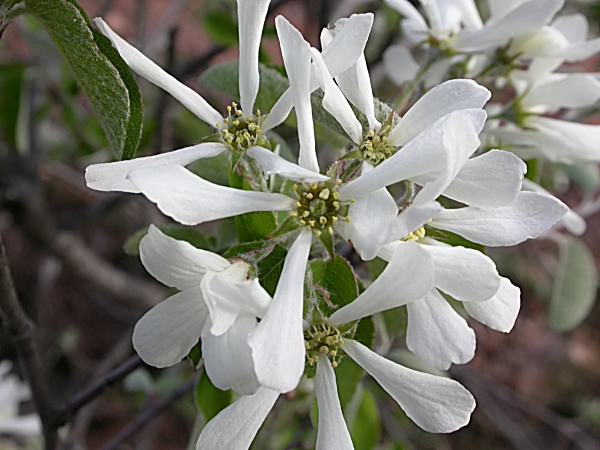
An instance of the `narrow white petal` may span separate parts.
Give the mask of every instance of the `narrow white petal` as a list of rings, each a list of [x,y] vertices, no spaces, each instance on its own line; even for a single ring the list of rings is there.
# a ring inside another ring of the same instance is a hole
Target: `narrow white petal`
[[[348,135],[356,144],[360,144],[362,137],[362,127],[355,115],[346,98],[331,76],[319,51],[311,47],[314,69],[312,72],[324,94],[322,101],[323,107],[327,111],[337,120]]]
[[[435,269],[435,287],[461,301],[472,302],[480,302],[490,299],[498,290],[500,286],[500,279],[495,264],[489,257],[478,251],[458,246],[454,247],[448,246],[423,246],[432,257]]]
[[[139,193],[140,191],[126,176],[133,170],[146,167],[153,167],[167,165],[178,165],[185,166],[197,160],[217,156],[228,149],[225,145],[218,143],[203,143],[167,153],[121,161],[106,163],[95,164],[87,167],[85,173],[86,183],[89,188],[101,191],[119,191],[124,192]]]
[[[344,94],[355,107],[366,116],[370,130],[378,130],[381,126],[380,122],[375,118],[374,101],[369,73],[365,57],[363,53],[358,59],[355,65],[346,70],[336,77],[336,81]]]
[[[443,207],[437,202],[430,202],[420,206],[416,205],[411,205],[404,209],[396,218],[390,232],[388,239],[391,241],[405,238],[408,234],[414,231],[423,225],[443,211]]]
[[[332,76],[335,77],[352,66],[362,53],[365,47],[370,32],[374,17],[372,13],[364,14],[353,14],[347,21],[341,30],[328,44],[322,53],[323,58]],[[273,128],[281,123],[286,119],[294,105],[294,99],[290,88],[278,99],[263,123],[263,128],[267,130]],[[315,79],[310,85],[311,93],[319,87]]]
[[[445,370],[449,368],[451,363],[460,364],[466,363],[473,358],[475,350],[475,334],[465,321],[436,290],[432,290],[424,299],[407,305],[408,323],[406,340],[407,346],[414,354],[428,364],[438,369]]]
[[[197,93],[193,90],[176,79],[166,72],[119,36],[100,18],[95,18],[94,22],[103,34],[109,38],[127,64],[138,74],[154,84],[168,92],[180,102],[195,115],[213,127],[222,121],[222,116]]]
[[[551,227],[567,213],[568,209],[560,200],[547,195],[531,192],[520,192],[515,201],[508,205],[491,210],[486,210],[474,207],[446,210],[437,216],[433,221],[433,226],[438,228],[456,233],[474,242],[489,246],[506,246],[515,245],[530,238],[534,238]]]
[[[260,386],[256,376],[250,350],[247,341],[248,334],[256,328],[257,322],[255,317],[246,316],[238,318],[226,333],[216,337],[209,331],[210,325],[209,321],[205,324],[202,334],[202,355],[207,375],[215,386],[222,390],[232,389],[239,394],[246,395],[254,394]]]
[[[461,79],[447,81],[433,88],[418,100],[402,118],[390,133],[390,141],[399,146],[406,144],[429,126],[442,117],[452,112],[464,109],[482,108],[489,99],[491,95],[489,90],[472,80]]]
[[[444,195],[448,197],[469,205],[484,208],[493,208],[506,205],[514,201],[521,187],[521,183],[527,169],[525,163],[519,158],[510,152],[499,150],[492,150],[480,156],[468,160],[450,185],[444,190]]]
[[[315,382],[315,392],[317,400],[319,414],[316,447],[317,450],[350,450],[354,448],[348,429],[343,416],[337,390],[336,380],[334,371],[328,358],[320,358],[317,363]]]
[[[241,107],[244,114],[248,115],[253,113],[253,106],[259,87],[259,77],[258,62],[260,42],[263,28],[270,0],[238,0],[238,20],[240,51],[239,52],[239,86]]]
[[[351,357],[369,373],[394,399],[409,417],[420,427],[429,432],[440,433],[448,433],[459,429],[469,422],[471,414],[475,407],[475,401],[472,395],[461,385],[457,382],[447,378],[419,372],[401,366],[378,355],[356,341],[346,340],[343,349]]]
[[[154,202],[162,212],[179,222],[186,225],[193,225],[208,221],[256,211],[281,211],[293,209],[295,203],[292,198],[281,194],[250,191],[235,189],[214,184],[202,179],[181,166],[165,166],[161,167],[139,169],[131,172],[129,178],[147,198]]]
[[[140,259],[145,268],[152,276],[165,285],[182,290],[198,287],[203,276],[210,271],[222,271],[231,265],[226,259],[214,253],[194,247],[188,242],[175,239],[164,234],[156,226],[150,225],[147,235],[140,240]]]
[[[332,324],[337,325],[349,323],[367,316],[415,301],[425,296],[433,286],[434,272],[433,263],[431,258],[421,245],[414,243],[402,243],[397,246],[396,252],[383,272],[359,297],[349,304],[336,311],[328,320]]]
[[[248,341],[252,354],[258,379],[261,385],[282,393],[291,391],[296,387],[304,371],[305,350],[303,332],[303,319],[304,277],[312,239],[312,233],[308,228],[304,228],[290,249],[286,257],[278,285],[271,306],[254,332],[250,334]]]
[[[145,363],[158,368],[168,367],[177,363],[187,356],[192,347],[197,344],[205,321],[208,315],[208,311],[205,304],[199,287],[186,290],[171,296],[148,311],[135,325],[132,338],[133,346],[138,354]]]
[[[599,162],[600,158],[600,148],[596,143],[600,141],[600,126],[596,125],[573,122],[545,117],[540,117],[534,116],[527,119],[527,125],[543,132],[546,136],[548,141],[556,141],[555,146],[562,147],[562,151],[566,154],[566,158],[561,158],[560,152],[557,159],[587,161]]]
[[[499,291],[490,299],[484,302],[470,303],[464,303],[464,307],[468,314],[476,320],[498,331],[507,333],[513,328],[520,309],[520,289],[512,284],[508,278],[502,277]]]
[[[299,31],[295,28],[282,16],[277,16],[276,21],[276,27],[280,42],[283,60],[290,83],[296,113],[300,146],[298,162],[300,166],[319,174],[319,168],[316,155],[312,109],[310,101],[310,75],[311,55],[310,46],[304,39]]]
[[[32,413],[30,414],[20,415],[12,417],[3,417],[0,423],[0,434],[7,434],[13,436],[41,436],[42,432],[42,426],[40,418],[37,413]],[[6,449],[16,448],[9,445]]]
[[[370,33],[374,18],[372,13],[352,14],[334,37],[323,49],[322,55],[332,77],[336,77],[354,65],[363,53]]]
[[[279,396],[278,392],[262,387],[254,394],[242,397],[223,410],[206,425],[199,436],[196,446],[196,450],[213,450],[217,449],[232,450],[239,450],[248,449],[262,424]]]
[[[552,77],[550,82],[535,84],[522,99],[522,106],[527,109],[542,106],[546,108],[577,108],[594,104],[600,99],[600,82],[592,74],[560,74],[560,77]]]
[[[256,146],[251,148],[247,152],[248,156],[253,157],[267,175],[275,174],[294,181],[315,182],[328,181],[329,177],[317,173],[288,161],[263,147]]]
[[[342,222],[337,228],[345,239],[350,241],[363,260],[370,260],[376,257],[381,247],[389,241],[389,234],[398,214],[398,208],[394,199],[384,187],[371,193],[367,197],[360,198],[350,205],[348,215],[350,223]],[[362,168],[363,173],[373,169],[366,161]]]

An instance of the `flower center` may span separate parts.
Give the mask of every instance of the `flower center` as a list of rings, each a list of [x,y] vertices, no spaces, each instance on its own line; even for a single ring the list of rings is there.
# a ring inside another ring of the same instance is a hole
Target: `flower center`
[[[403,241],[410,242],[415,242],[425,237],[426,233],[425,226],[421,226],[421,227],[410,233],[405,237],[401,240]]]
[[[339,219],[339,215],[345,215],[341,213],[341,206],[337,189],[341,181],[331,182],[314,183],[310,185],[304,184],[296,184],[291,187],[297,199],[295,216],[299,218],[300,225],[311,227],[318,237],[324,229],[330,234],[334,234],[333,226]]]
[[[242,111],[238,109],[236,103],[232,103],[227,109],[227,117],[224,118],[222,124],[218,125],[221,141],[235,151],[243,152],[255,145],[259,145],[264,136],[260,126],[263,119],[260,110],[256,110],[256,115],[251,115],[244,118]]]
[[[311,367],[316,364],[320,357],[328,357],[334,369],[338,366],[340,359],[338,352],[344,341],[339,330],[337,328],[325,323],[321,323],[310,326],[304,333],[305,345],[308,363]]]
[[[382,162],[393,154],[393,146],[389,143],[388,136],[390,129],[389,125],[382,128],[378,133],[373,130],[369,130],[365,136],[359,148],[361,152],[363,159],[375,166]]]

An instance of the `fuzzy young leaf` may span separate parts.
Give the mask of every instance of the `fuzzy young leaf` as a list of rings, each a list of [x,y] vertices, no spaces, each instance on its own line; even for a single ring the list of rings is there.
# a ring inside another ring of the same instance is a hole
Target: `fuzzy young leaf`
[[[554,284],[553,293],[549,307],[549,319],[551,327],[555,330],[563,332],[571,330],[579,325],[588,315],[595,302],[598,279],[595,263],[592,253],[582,241],[574,237],[565,236],[560,244],[559,262]]]
[[[139,94],[131,73],[125,74],[129,70],[114,50],[108,50],[103,42],[97,43],[89,20],[79,5],[71,0],[26,0],[26,9],[42,23],[62,53],[97,114],[109,142],[118,156],[128,158],[133,156],[137,147],[141,132],[141,104],[139,100]],[[109,55],[104,54],[100,47],[104,47]]]

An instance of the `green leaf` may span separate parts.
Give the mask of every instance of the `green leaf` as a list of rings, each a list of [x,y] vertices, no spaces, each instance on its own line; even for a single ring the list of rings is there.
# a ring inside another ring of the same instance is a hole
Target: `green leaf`
[[[356,450],[370,450],[376,447],[381,435],[381,422],[376,402],[373,396],[368,390],[364,389],[362,393],[362,398],[355,416],[353,422],[350,427],[350,434]]]
[[[22,64],[10,64],[0,66],[0,91],[3,95],[0,95],[0,135],[12,148],[17,148],[16,137],[17,123],[19,114],[23,81],[23,76],[25,68]]]
[[[200,341],[194,345],[190,351],[187,356],[187,358],[191,363],[194,368],[198,368],[201,362],[202,358],[202,350],[201,343]]]
[[[255,103],[255,108],[264,112],[270,111],[273,106],[282,94],[286,91],[289,86],[288,80],[276,69],[259,64],[259,72],[260,78],[259,91]],[[225,94],[229,97],[235,99],[239,99],[238,74],[239,66],[237,61],[230,61],[212,67],[205,71],[200,78],[200,82],[205,85]]]
[[[335,371],[341,407],[344,412],[347,407],[352,401],[358,389],[358,386],[362,379],[364,372],[362,368],[352,359],[348,356],[344,356]]]
[[[130,112],[126,132],[125,141],[120,155],[122,160],[134,158],[137,150],[139,146],[142,134],[143,118],[143,111],[140,90],[130,69],[107,37],[106,37],[96,29],[92,29],[97,44],[102,52],[110,61],[117,70],[126,88],[128,93]]]
[[[215,11],[208,11],[203,14],[202,24],[203,22],[203,29],[212,40],[225,46],[231,46],[238,43],[238,26],[235,20],[227,13]]]
[[[137,87],[131,73],[114,49],[109,51],[105,39],[100,38],[97,42],[89,20],[79,5],[74,0],[25,0],[27,10],[40,21],[62,53],[97,114],[109,142],[118,156],[127,158],[135,155],[141,132],[141,104]],[[105,55],[101,48],[107,52]]]
[[[201,411],[207,423],[213,418],[231,403],[232,398],[230,390],[226,391],[222,391],[214,386],[208,377],[205,372],[204,372],[198,381],[195,387],[194,394],[195,403],[199,411]]]
[[[593,255],[584,243],[577,238],[570,236],[563,236],[559,248],[559,262],[554,284],[552,296],[549,307],[549,321],[552,328],[556,331],[562,332],[571,330],[576,327],[587,317],[593,306],[595,300],[598,280],[598,276]]]
[[[332,260],[323,261],[321,260],[312,261],[310,264],[312,275],[312,280],[321,310],[326,316],[330,316],[336,310],[343,306],[352,302],[358,295],[358,286],[355,275],[351,266],[346,259],[338,255]]]
[[[256,212],[243,214],[235,217],[236,228],[238,235],[238,239],[242,242],[255,241],[262,240],[271,235],[277,227],[274,213],[266,212]],[[247,180],[236,171],[230,172],[230,187],[248,190],[252,190]]]

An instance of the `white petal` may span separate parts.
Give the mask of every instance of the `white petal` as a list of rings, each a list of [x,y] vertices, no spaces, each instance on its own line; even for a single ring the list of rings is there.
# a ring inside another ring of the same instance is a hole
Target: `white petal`
[[[453,181],[444,192],[445,196],[470,205],[482,208],[493,208],[506,205],[514,201],[520,189],[523,177],[527,169],[525,163],[512,153],[500,150],[492,150],[480,156],[468,160]]]
[[[527,239],[536,237],[542,232],[547,230],[566,214],[568,208],[559,200],[553,197],[533,192],[520,192],[515,201],[508,205],[491,210],[486,210],[474,207],[470,207],[444,211],[433,220],[433,226],[438,228],[456,233],[474,242],[489,246],[506,246],[515,245]]]
[[[472,395],[461,385],[453,380],[412,370],[390,361],[378,355],[356,341],[346,340],[343,349],[351,357],[369,373],[394,399],[411,419],[420,427],[429,432],[440,433],[448,433],[456,430],[464,426],[469,422],[471,414],[475,407],[475,401]]]
[[[451,363],[460,364],[466,363],[473,358],[475,350],[475,334],[465,321],[436,290],[432,290],[424,299],[407,305],[408,323],[406,340],[407,346],[414,354],[428,364],[438,369],[445,370],[449,368]]]
[[[362,137],[362,126],[356,117],[344,95],[340,89],[333,80],[321,55],[318,50],[311,48],[314,70],[311,72],[315,77],[324,94],[322,101],[323,107],[327,111],[337,120],[348,135],[356,144],[360,144]]]
[[[292,198],[281,194],[250,191],[235,189],[214,184],[202,179],[181,166],[164,166],[162,167],[140,169],[131,172],[129,178],[147,198],[154,202],[163,213],[186,225],[193,225],[208,221],[256,211],[281,211],[293,209],[295,203]]]
[[[226,259],[214,253],[196,248],[188,242],[175,239],[164,234],[156,226],[150,225],[147,235],[140,240],[140,259],[145,268],[152,276],[165,285],[182,290],[198,287],[203,276],[209,271],[222,271],[231,265]]]
[[[348,215],[350,223],[342,222],[336,228],[345,239],[350,241],[363,260],[370,260],[376,257],[382,245],[389,241],[389,233],[398,213],[398,208],[394,199],[385,187],[370,193],[367,197],[360,198],[350,205]],[[363,173],[373,169],[366,161],[363,165]]]
[[[415,7],[407,0],[384,0],[388,5],[403,15],[402,26],[403,30],[407,36],[411,43],[415,44],[425,39],[429,31],[429,28],[421,15]]]
[[[396,218],[389,235],[389,241],[393,240],[402,239],[423,225],[443,211],[443,207],[437,202],[430,202],[420,206],[411,205],[404,209]]]
[[[435,278],[434,283],[436,287],[458,300],[469,302],[473,301],[478,302],[490,299],[498,290],[500,286],[500,279],[494,262],[488,257],[479,251],[458,246],[454,247],[448,246],[423,246],[432,257],[435,269]]]
[[[275,21],[281,47],[282,55],[292,91],[294,106],[296,113],[300,146],[298,162],[300,166],[319,174],[319,168],[316,155],[312,109],[310,101],[310,71],[311,57],[310,46],[304,39],[298,30],[291,25],[283,16],[278,16]]]
[[[535,84],[522,99],[522,106],[527,109],[534,107],[543,106],[546,108],[577,108],[594,104],[600,99],[600,81],[596,80],[591,74],[562,74],[558,77],[552,77],[549,82]]]
[[[600,126],[596,125],[572,122],[544,117],[538,117],[534,116],[527,119],[527,125],[537,129],[546,134],[548,141],[556,140],[555,146],[562,147],[562,151],[567,154],[565,160],[568,161],[591,161],[596,162],[600,160],[600,149],[597,144],[600,140]]]
[[[430,202],[434,200],[445,191],[460,171],[468,159],[475,151],[479,146],[480,142],[477,131],[473,125],[470,117],[472,113],[477,112],[479,116],[485,120],[486,114],[484,110],[470,109],[466,109],[448,115],[444,125],[443,138],[443,144],[446,151],[443,154],[444,160],[444,167],[435,177],[431,182],[426,183],[413,200],[414,205],[422,205]]]
[[[575,235],[582,235],[586,231],[587,225],[585,220],[581,216],[571,209],[570,209],[558,223],[563,226],[571,233]],[[537,192],[549,195],[551,195],[549,192],[536,183],[528,179],[524,179],[522,184],[523,190]]]
[[[259,77],[258,62],[260,42],[263,28],[270,0],[238,0],[238,20],[240,51],[239,52],[239,86],[241,107],[244,114],[249,116],[253,111],[253,106],[259,87]]]
[[[152,156],[107,163],[94,164],[87,167],[85,173],[86,183],[89,188],[101,191],[119,191],[124,192],[139,193],[140,191],[126,176],[133,170],[146,167],[153,167],[167,165],[178,165],[185,166],[197,160],[217,156],[228,149],[225,145],[218,143],[203,143],[197,145],[166,153]]]
[[[100,18],[95,18],[94,22],[103,34],[109,38],[127,64],[138,74],[169,93],[180,102],[195,115],[213,127],[222,121],[222,116],[197,93],[187,86],[177,80],[172,76],[166,72],[119,36]]]
[[[275,174],[291,180],[309,182],[329,181],[329,177],[317,173],[288,161],[263,147],[256,146],[251,148],[247,152],[248,156],[253,157],[267,175]]]
[[[254,317],[263,317],[271,302],[271,298],[260,284],[257,279],[246,279],[248,263],[238,262],[233,264],[227,269],[217,273],[208,273],[202,280],[201,285],[203,296],[208,307],[211,319],[211,333],[216,336],[225,333],[233,323],[240,313]],[[244,271],[244,279],[233,279],[232,272]]]
[[[259,388],[255,394],[242,397],[223,410],[206,425],[199,436],[196,446],[196,450],[213,450],[217,449],[238,450],[248,449],[262,424],[279,396],[278,392],[265,388]]]
[[[257,375],[261,385],[282,393],[291,391],[296,387],[304,371],[305,350],[303,332],[303,317],[304,277],[313,233],[306,227],[300,234],[291,247],[286,257],[278,285],[271,306],[254,332],[250,335],[248,342],[251,348]]]
[[[317,362],[317,366],[315,380],[315,392],[317,400],[319,414],[316,447],[317,450],[348,450],[354,448],[352,441],[343,416],[337,390],[336,380],[334,371],[328,358],[320,358]]]
[[[256,328],[257,322],[255,317],[246,316],[238,318],[226,333],[216,337],[209,331],[210,325],[209,321],[205,324],[202,334],[202,354],[206,372],[213,384],[219,389],[224,390],[232,389],[239,394],[248,395],[255,393],[260,386],[255,373],[250,349],[247,342],[248,334]]]
[[[181,361],[198,342],[204,322],[208,315],[208,311],[205,304],[199,287],[192,289],[186,290],[171,296],[148,311],[135,325],[132,338],[133,346],[143,361],[152,366],[160,368],[171,366]]]
[[[11,436],[41,436],[42,432],[42,426],[40,418],[37,413],[32,413],[30,414],[20,415],[13,418],[4,416],[0,422],[0,434],[7,434]],[[9,449],[16,448],[9,445],[5,448]]]
[[[383,60],[385,72],[392,82],[399,85],[412,80],[416,77],[421,67],[414,58],[408,48],[400,45],[394,45],[387,48],[383,54]]]
[[[371,28],[373,21],[373,13],[367,13],[365,14],[354,14],[350,17],[341,30],[331,41],[323,51],[322,56],[332,76],[335,77],[352,66],[362,53],[365,47]],[[262,127],[266,130],[273,128],[282,123],[289,114],[294,104],[294,100],[291,89],[288,89],[278,100],[263,123]],[[315,80],[310,83],[311,93],[319,87]]]
[[[374,102],[371,83],[366,61],[364,54],[358,58],[355,65],[346,70],[336,77],[336,81],[344,94],[355,107],[366,116],[370,130],[378,130],[381,126],[380,122],[375,118]]]
[[[402,118],[390,133],[389,139],[395,145],[400,146],[406,144],[429,126],[445,115],[463,109],[482,108],[489,99],[491,95],[489,90],[472,80],[461,79],[447,81],[433,88],[418,100]]]
[[[476,32],[469,34],[465,34],[458,39],[455,45],[458,50],[471,51],[482,50],[505,45],[509,39],[515,36],[533,31],[549,23],[552,18],[562,6],[565,0],[530,0],[522,3],[508,12],[502,17],[487,23],[486,26]]]
[[[502,277],[499,291],[490,299],[484,302],[470,303],[464,303],[465,309],[469,315],[478,321],[498,331],[507,333],[512,329],[517,318],[520,307],[520,289],[512,284],[508,278]]]
[[[433,263],[431,258],[428,254],[418,243],[401,243],[383,272],[359,297],[349,304],[336,311],[327,321],[335,325],[345,324],[373,314],[406,304],[424,297],[433,286]]]
[[[329,70],[331,76],[336,77],[354,65],[363,53],[365,47],[370,33],[374,18],[372,13],[352,14],[340,30],[330,42],[323,49],[322,56]]]

